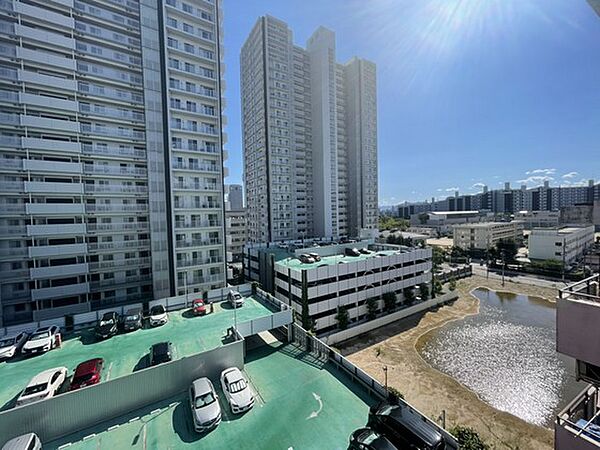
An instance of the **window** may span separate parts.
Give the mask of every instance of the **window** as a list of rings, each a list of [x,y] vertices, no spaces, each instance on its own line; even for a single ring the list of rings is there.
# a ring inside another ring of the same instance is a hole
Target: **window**
[[[193,12],[193,7],[190,5],[186,3],[182,3],[182,8],[184,12],[192,14]]]

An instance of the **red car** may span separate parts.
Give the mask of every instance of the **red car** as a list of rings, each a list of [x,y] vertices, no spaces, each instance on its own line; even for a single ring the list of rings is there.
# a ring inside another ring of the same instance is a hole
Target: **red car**
[[[74,373],[70,386],[70,390],[76,390],[81,388],[99,383],[101,379],[101,371],[105,361],[101,358],[96,358],[80,363],[77,367]]]
[[[205,315],[207,312],[206,306],[203,300],[201,299],[196,299],[193,301],[192,310],[195,316],[196,315]]]

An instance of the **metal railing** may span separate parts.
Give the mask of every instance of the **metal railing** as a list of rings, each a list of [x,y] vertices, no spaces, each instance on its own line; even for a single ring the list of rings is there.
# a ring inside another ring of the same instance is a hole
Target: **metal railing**
[[[598,388],[589,385],[572,401],[560,412],[556,419],[555,425],[557,428],[555,449],[560,450],[571,450],[571,441],[563,444],[562,434],[564,432],[586,441],[600,448],[600,438],[593,434],[592,429],[597,429],[600,418],[600,409],[598,392]],[[583,446],[580,448],[589,448],[589,446]]]
[[[221,227],[221,221],[194,221],[190,222],[180,221],[175,221],[175,228],[200,228]]]
[[[558,298],[562,299],[581,299],[596,302],[600,302],[600,274],[595,274],[578,282],[573,283],[559,290]]]

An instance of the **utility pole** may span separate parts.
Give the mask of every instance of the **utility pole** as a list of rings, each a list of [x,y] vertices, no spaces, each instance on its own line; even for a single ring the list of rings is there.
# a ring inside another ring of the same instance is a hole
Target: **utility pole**
[[[486,279],[489,279],[489,266],[490,262],[489,257],[489,234],[487,235],[486,252]]]
[[[388,374],[388,369],[387,365],[384,365],[382,368],[382,369],[384,372],[384,382],[386,393],[388,390],[388,379],[387,372]]]
[[[565,256],[566,248],[565,250],[566,243],[566,238],[567,237],[563,236],[562,249],[562,278],[563,284],[565,281],[565,273],[566,255]]]
[[[503,249],[501,253],[502,259],[502,286],[505,286],[505,252]]]

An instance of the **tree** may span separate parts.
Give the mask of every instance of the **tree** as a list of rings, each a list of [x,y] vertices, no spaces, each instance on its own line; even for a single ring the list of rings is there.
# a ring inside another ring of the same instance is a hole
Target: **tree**
[[[517,254],[518,254],[518,247],[515,241],[511,239],[500,239],[496,245],[497,252],[502,258],[502,254],[506,263],[514,262]]]
[[[427,213],[422,213],[418,215],[418,217],[420,224],[424,225],[427,224],[427,223],[429,219],[429,214]]]
[[[441,282],[436,278],[433,283],[433,294],[438,295],[440,295],[443,291],[443,287]]]
[[[406,302],[410,304],[411,303],[415,300],[415,296],[412,288],[407,288],[403,290],[404,297]]]
[[[368,320],[372,320],[376,318],[376,315],[378,310],[378,306],[377,299],[373,297],[366,299],[367,316]]]
[[[339,306],[337,310],[336,318],[337,324],[338,322],[338,327],[340,330],[344,330],[347,328],[349,320],[349,315],[347,310],[345,306]]]
[[[390,312],[394,310],[396,305],[396,297],[395,293],[391,292],[386,292],[388,293],[384,293],[382,297],[384,302],[384,309],[388,312]]]
[[[387,215],[381,215],[379,218],[379,230],[382,231],[394,229],[397,229],[401,231],[405,231],[409,227],[409,223],[406,219],[398,218]]]
[[[449,289],[450,291],[454,291],[456,288],[456,280],[453,278],[452,277],[449,281]]]
[[[433,246],[432,249],[432,260],[433,268],[436,268],[440,266],[445,260],[446,254],[445,250],[437,246]]]
[[[427,300],[429,297],[429,288],[427,284],[425,283],[421,283],[419,286],[419,290],[421,299],[423,300]]]
[[[488,450],[490,449],[489,445],[485,443],[479,435],[474,429],[467,427],[460,426],[456,426],[449,430],[457,439],[461,450]]]

